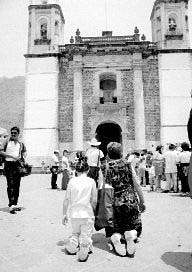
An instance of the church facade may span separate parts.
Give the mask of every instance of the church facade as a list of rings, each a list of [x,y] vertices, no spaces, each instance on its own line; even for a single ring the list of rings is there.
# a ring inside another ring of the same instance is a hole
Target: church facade
[[[79,150],[84,150],[88,147],[87,143],[93,136],[102,142],[101,149],[106,153],[106,145],[111,141],[116,141],[122,144],[124,157],[131,150],[139,150],[143,149],[154,150],[157,144],[176,143],[188,141],[186,127],[188,117],[191,106],[190,91],[192,87],[192,50],[190,50],[188,16],[188,0],[156,0],[151,13],[152,41],[146,41],[145,36],[140,34],[136,26],[131,36],[113,36],[112,31],[103,31],[100,37],[83,37],[78,28],[75,37],[71,37],[69,45],[63,43],[65,19],[58,1],[47,1],[33,0],[29,7],[29,20],[28,51],[26,55],[26,79],[25,104],[24,140],[28,150],[28,156],[31,163],[37,167],[43,160],[47,162],[55,149],[72,151]]]

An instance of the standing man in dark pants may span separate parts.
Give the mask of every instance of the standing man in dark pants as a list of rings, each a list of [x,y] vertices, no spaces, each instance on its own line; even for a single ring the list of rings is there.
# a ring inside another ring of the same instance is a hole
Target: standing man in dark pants
[[[102,142],[98,142],[96,138],[92,138],[90,142],[89,143],[91,147],[87,150],[86,154],[85,154],[88,159],[89,170],[87,174],[87,176],[94,179],[96,183],[96,187],[98,188],[99,173],[101,176],[102,174],[100,169],[101,163],[101,161],[104,160],[104,155],[102,151],[98,149],[100,148],[99,147],[101,143]]]
[[[58,189],[57,182],[57,178],[59,167],[59,150],[55,150],[51,160],[51,165],[50,170],[52,174],[51,181],[51,188],[54,189]]]
[[[18,211],[22,209],[18,207],[17,206],[19,195],[21,177],[18,170],[19,165],[19,161],[18,160],[25,157],[26,155],[26,149],[23,143],[22,144],[19,140],[20,129],[17,127],[12,127],[11,130],[11,134],[10,139],[7,140],[1,144],[0,149],[0,155],[4,156],[5,158],[5,165],[4,170],[7,181],[7,191],[9,202],[10,213],[15,214],[17,210]]]

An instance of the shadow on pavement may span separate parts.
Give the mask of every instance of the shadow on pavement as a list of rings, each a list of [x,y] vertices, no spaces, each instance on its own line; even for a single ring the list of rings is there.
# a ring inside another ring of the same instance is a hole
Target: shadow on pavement
[[[65,240],[58,241],[57,246],[62,246],[66,245],[69,240],[70,239],[63,239]]]
[[[2,207],[4,208],[0,208],[0,211],[9,213],[10,211],[9,207]]]
[[[2,207],[1,209],[0,207],[0,211],[10,213],[10,211],[9,207]],[[26,209],[24,207],[20,207],[21,211],[24,210]]]
[[[172,197],[176,197],[185,198],[189,198],[189,196],[187,195],[174,194],[170,196]]]
[[[116,255],[114,251],[113,250],[112,246],[110,242],[110,238],[106,238],[105,234],[101,233],[96,233],[92,235],[93,242],[93,246],[100,249],[110,252],[112,254]]]
[[[192,253],[188,252],[165,252],[161,257],[162,260],[168,265],[172,266],[176,268],[180,271],[185,272],[191,272],[192,270]]]

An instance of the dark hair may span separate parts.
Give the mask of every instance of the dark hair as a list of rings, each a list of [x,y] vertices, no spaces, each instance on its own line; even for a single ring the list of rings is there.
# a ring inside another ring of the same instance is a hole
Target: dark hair
[[[79,153],[78,151],[78,155],[77,157],[78,159],[76,163],[75,164],[75,170],[78,172],[86,172],[89,168],[88,162],[87,161],[87,157],[83,154],[84,153],[80,151]]]
[[[156,148],[156,152],[157,150],[161,155],[162,153],[162,145],[158,145]]]
[[[175,149],[175,145],[174,144],[170,144],[169,146],[169,150],[174,150]]]
[[[16,127],[13,127],[9,130],[12,131],[14,130],[18,132],[19,135],[20,133],[20,129],[19,128],[15,126]]]
[[[139,157],[140,155],[140,153],[136,151],[134,153],[135,156]]]
[[[65,149],[64,151],[63,149],[63,156],[65,152],[69,153],[67,152],[69,151]]]
[[[189,151],[189,144],[187,142],[183,142],[182,144],[181,142],[181,147],[183,151]]]
[[[116,142],[110,142],[107,146],[107,150],[109,158],[112,159],[120,159],[121,157],[121,144]]]

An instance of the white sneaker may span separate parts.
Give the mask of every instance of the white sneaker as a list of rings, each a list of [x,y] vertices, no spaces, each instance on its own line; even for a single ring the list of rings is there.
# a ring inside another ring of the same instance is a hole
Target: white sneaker
[[[90,247],[89,243],[81,243],[80,245],[80,249],[78,253],[78,258],[80,262],[86,261],[88,258]]]
[[[78,244],[77,243],[73,241],[69,241],[66,245],[65,249],[66,249],[69,254],[73,255],[77,253],[78,251]]]
[[[127,231],[124,233],[127,246],[126,245],[127,252],[130,257],[133,257],[135,253],[136,249],[136,246],[134,240],[136,240],[137,236],[137,231],[135,230],[130,230],[132,231]]]
[[[120,238],[121,240],[121,234],[117,233],[113,234],[111,237],[111,241],[113,245],[115,251],[118,255],[122,256],[126,256],[126,250],[125,245],[121,243]]]

